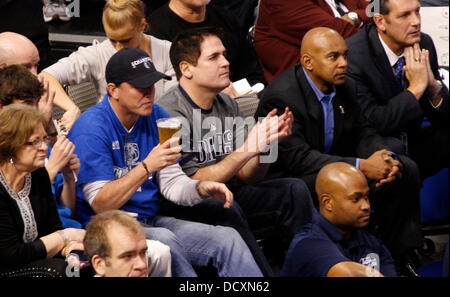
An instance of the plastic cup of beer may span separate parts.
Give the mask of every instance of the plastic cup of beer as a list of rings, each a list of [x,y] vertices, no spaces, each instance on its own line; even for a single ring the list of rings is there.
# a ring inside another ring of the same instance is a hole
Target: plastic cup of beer
[[[181,123],[180,119],[174,118],[161,118],[156,121],[157,123],[160,144],[162,144],[172,137],[180,137]]]

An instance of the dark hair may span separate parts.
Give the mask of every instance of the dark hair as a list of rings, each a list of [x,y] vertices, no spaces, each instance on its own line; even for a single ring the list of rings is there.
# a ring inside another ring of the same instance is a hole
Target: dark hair
[[[3,107],[13,103],[13,100],[21,99],[22,100],[28,99],[39,98],[43,95],[45,90],[40,82],[37,77],[30,72],[25,66],[19,65],[11,65],[0,70],[0,103]]]
[[[381,15],[385,15],[389,14],[390,10],[389,0],[378,0],[379,2],[379,12]]]
[[[170,50],[170,58],[171,62],[176,74],[178,80],[182,75],[180,70],[179,65],[183,60],[195,66],[201,53],[201,45],[204,39],[204,37],[213,35],[217,37],[222,40],[223,36],[223,29],[215,27],[200,27],[200,28],[185,30],[179,33],[175,38],[172,43]]]
[[[127,213],[120,210],[111,210],[95,215],[86,227],[86,233],[83,241],[85,252],[89,259],[91,260],[94,255],[97,255],[104,259],[110,256],[112,243],[108,238],[108,232],[110,227],[115,223],[121,225],[134,234],[145,234],[144,230],[138,221]]]

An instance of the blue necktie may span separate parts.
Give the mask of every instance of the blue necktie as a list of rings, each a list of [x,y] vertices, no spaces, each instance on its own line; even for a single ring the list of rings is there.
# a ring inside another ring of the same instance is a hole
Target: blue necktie
[[[321,101],[324,113],[324,140],[325,152],[329,151],[333,142],[334,126],[334,116],[333,107],[330,96],[324,96]]]
[[[403,91],[403,68],[405,64],[405,59],[404,57],[400,57],[394,66],[395,68],[395,74],[394,72],[396,83],[397,81],[398,89],[399,91]]]
[[[404,90],[403,81],[403,68],[405,64],[405,57],[400,57],[394,66],[395,68],[395,73],[394,73],[398,88],[399,92],[401,92]],[[401,132],[401,133],[400,137],[403,144],[404,152],[407,155],[409,155],[408,148],[408,140],[407,135],[405,132]]]

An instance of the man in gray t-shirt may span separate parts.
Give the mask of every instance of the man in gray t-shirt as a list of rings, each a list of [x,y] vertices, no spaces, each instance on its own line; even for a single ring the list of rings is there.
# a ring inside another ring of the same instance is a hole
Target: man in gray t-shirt
[[[212,107],[207,110],[200,107],[193,101],[182,87],[179,85],[171,88],[164,96],[164,99],[158,102],[171,116],[180,118],[184,124],[181,131],[183,146],[183,157],[181,161],[183,169],[188,176],[194,175],[200,169],[218,163],[235,150],[238,146],[242,144],[247,135],[242,117],[237,104],[234,100],[224,93],[220,93],[214,98]],[[254,120],[251,118],[246,120],[252,125]]]
[[[280,236],[271,242],[276,242],[277,251],[284,252],[300,227],[311,219],[312,203],[310,194],[305,184],[299,179],[282,179],[263,181],[270,164],[266,161],[275,155],[278,142],[291,134],[293,116],[288,107],[279,117],[274,109],[262,121],[255,124],[252,118],[243,119],[235,101],[228,96],[219,92],[230,85],[229,72],[229,64],[225,57],[225,48],[220,40],[221,33],[215,28],[200,28],[179,34],[173,43],[170,52],[171,61],[180,84],[173,87],[156,102],[173,117],[180,117],[183,123],[182,134],[183,155],[180,164],[187,175],[194,179],[202,180],[207,179],[227,183],[234,196],[237,207],[238,218],[230,219],[227,214],[221,213],[216,203],[206,200],[199,205],[195,213],[191,210],[177,208],[178,213],[173,215],[188,219],[226,225],[236,228],[247,243],[265,276],[271,274],[270,268],[264,269],[265,260],[258,257],[258,248],[253,236],[246,233],[248,228],[246,217],[253,232],[264,229],[276,230],[267,237]],[[284,260],[282,255],[278,260]]]

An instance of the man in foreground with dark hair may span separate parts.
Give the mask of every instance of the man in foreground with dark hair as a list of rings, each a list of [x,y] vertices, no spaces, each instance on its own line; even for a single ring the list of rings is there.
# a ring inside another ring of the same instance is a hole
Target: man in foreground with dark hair
[[[173,41],[170,53],[171,60],[180,84],[172,88],[158,100],[158,104],[165,108],[172,117],[179,117],[187,124],[182,127],[181,134],[186,136],[183,140],[183,158],[181,166],[186,174],[196,180],[211,180],[226,183],[234,195],[235,200],[240,206],[227,211],[219,208],[213,200],[201,202],[196,208],[201,214],[192,214],[187,217],[193,220],[210,220],[210,223],[231,226],[238,230],[250,248],[260,266],[266,267],[259,247],[247,226],[247,219],[252,230],[274,230],[260,235],[269,243],[273,243],[274,250],[269,254],[279,256],[281,264],[284,259],[284,253],[293,237],[302,225],[311,219],[312,201],[306,185],[299,179],[289,178],[262,181],[270,165],[277,158],[278,142],[292,133],[293,116],[288,107],[281,109],[282,115],[276,116],[276,110],[272,110],[262,121],[256,124],[253,118],[244,119],[235,100],[220,92],[230,84],[229,63],[225,56],[226,50],[221,40],[220,30],[209,27],[182,32]],[[192,211],[188,209],[180,211],[177,215],[186,216]],[[264,270],[270,273],[270,267]],[[230,217],[230,212],[236,215]]]

